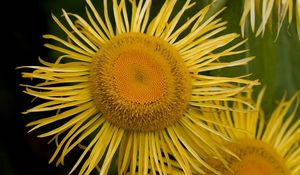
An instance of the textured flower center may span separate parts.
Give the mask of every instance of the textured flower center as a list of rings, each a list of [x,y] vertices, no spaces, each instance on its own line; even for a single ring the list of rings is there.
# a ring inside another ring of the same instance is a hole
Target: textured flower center
[[[118,127],[130,130],[151,131],[162,129],[176,122],[182,116],[186,109],[191,95],[191,87],[190,76],[182,59],[177,50],[168,43],[159,38],[139,33],[127,33],[115,37],[105,44],[97,53],[92,64],[90,80],[92,85],[91,90],[96,104],[98,108],[111,123]]]
[[[257,157],[258,156],[250,156],[246,158],[240,163],[240,164],[236,171],[235,175],[254,175],[252,174],[259,175],[275,175],[276,173],[279,174],[276,171],[268,161]]]
[[[218,163],[213,163],[214,168],[220,171],[225,175],[289,175],[288,170],[283,160],[279,154],[268,144],[258,140],[250,139],[244,139],[237,143],[233,143],[228,145],[230,150],[234,152],[241,160],[238,160],[228,155],[225,156],[225,160],[227,160],[229,164],[228,165],[232,172],[225,168],[222,164]]]
[[[154,102],[160,99],[164,95],[165,81],[165,76],[160,63],[151,57],[151,53],[146,53],[140,50],[133,50],[130,52],[124,53],[117,59],[115,64],[113,73],[115,78],[116,87],[122,97],[127,100],[138,103],[149,103]]]

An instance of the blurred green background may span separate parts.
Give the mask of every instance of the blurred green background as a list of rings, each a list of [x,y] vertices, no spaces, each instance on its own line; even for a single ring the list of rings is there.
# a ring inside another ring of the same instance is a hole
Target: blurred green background
[[[60,166],[56,169],[55,164],[47,164],[55,145],[47,145],[47,139],[40,139],[36,138],[37,132],[27,134],[28,129],[24,127],[30,120],[29,115],[23,116],[20,113],[30,107],[31,98],[21,92],[22,88],[17,85],[20,83],[29,82],[20,78],[21,71],[14,68],[24,65],[35,65],[39,64],[37,59],[39,55],[45,58],[52,53],[43,47],[45,40],[42,39],[42,35],[48,33],[61,34],[61,32],[51,19],[51,12],[57,16],[61,16],[61,7],[72,13],[84,14],[85,3],[84,0],[31,0],[25,1],[18,0],[14,1],[5,1],[3,8],[8,10],[1,10],[2,28],[1,39],[3,47],[1,47],[1,77],[0,95],[1,99],[0,110],[1,129],[0,150],[0,175],[43,174],[43,175],[58,174],[67,174],[71,167],[73,160],[71,155],[65,167]],[[246,34],[249,39],[242,48],[251,50],[243,56],[256,56],[256,59],[247,66],[226,70],[216,72],[222,74],[239,75],[247,73],[252,73],[252,79],[259,78],[263,84],[268,86],[265,96],[263,106],[267,114],[271,112],[275,105],[286,91],[289,97],[300,88],[300,43],[296,31],[294,19],[290,26],[285,22],[281,30],[278,40],[274,41],[275,34],[274,31],[267,29],[263,38],[259,37],[255,38],[253,33],[248,28]],[[242,0],[238,1],[234,0],[218,0],[214,10],[216,10],[227,5],[227,9],[219,16],[228,22],[228,29],[223,33],[235,32],[240,33],[239,21],[242,13]],[[192,14],[210,1],[206,0],[204,1],[197,1],[197,5],[186,13],[186,17]],[[158,11],[162,2],[154,0],[153,7],[153,11]],[[174,7],[175,11],[180,9],[180,5],[185,1],[181,1]],[[256,93],[263,86],[255,88]]]

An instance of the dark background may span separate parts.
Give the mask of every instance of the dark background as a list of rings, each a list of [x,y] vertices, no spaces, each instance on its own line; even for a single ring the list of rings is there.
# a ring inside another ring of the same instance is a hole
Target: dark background
[[[2,5],[1,16],[1,68],[0,105],[0,119],[1,123],[0,138],[0,175],[30,175],[41,174],[46,175],[63,174],[67,174],[62,166],[56,169],[55,164],[47,164],[53,148],[48,145],[46,140],[36,138],[36,133],[31,133],[27,134],[28,129],[25,126],[30,120],[28,115],[22,115],[21,112],[26,110],[26,103],[28,105],[31,99],[25,96],[22,92],[22,88],[18,84],[25,81],[21,79],[21,70],[15,68],[24,65],[29,65],[38,64],[37,58],[41,55],[47,55],[46,50],[43,46],[44,41],[42,36],[47,30],[51,16],[50,8],[42,4],[46,1],[38,0],[32,0],[26,1],[19,0],[15,1],[4,1]]]

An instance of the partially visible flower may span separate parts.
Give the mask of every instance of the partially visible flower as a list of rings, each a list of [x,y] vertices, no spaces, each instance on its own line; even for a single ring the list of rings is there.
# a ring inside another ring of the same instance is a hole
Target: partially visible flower
[[[186,174],[203,172],[202,166],[218,173],[202,159],[203,155],[214,152],[216,156],[222,159],[218,154],[219,144],[210,137],[209,133],[219,134],[205,124],[211,121],[209,117],[198,115],[203,107],[216,110],[235,110],[230,107],[206,102],[213,101],[222,102],[226,101],[237,102],[253,108],[252,104],[246,100],[240,99],[237,95],[247,91],[259,82],[248,80],[244,77],[226,77],[210,75],[210,71],[247,64],[253,57],[245,58],[233,61],[223,61],[229,57],[246,51],[237,49],[244,41],[226,46],[240,35],[234,33],[222,35],[219,33],[226,29],[225,22],[216,18],[221,11],[208,18],[209,5],[186,20],[182,18],[183,14],[195,4],[187,0],[177,13],[172,12],[177,0],[167,0],[153,19],[150,17],[152,0],[129,1],[121,0],[103,1],[103,15],[98,13],[91,1],[87,0],[88,7],[86,10],[88,21],[80,16],[62,11],[68,27],[53,15],[54,20],[67,36],[65,40],[53,35],[45,35],[44,38],[55,40],[58,44],[44,44],[49,48],[62,54],[53,64],[40,59],[43,66],[24,66],[33,70],[33,72],[23,72],[23,77],[41,79],[40,83],[36,85],[25,85],[25,93],[44,100],[42,103],[26,111],[25,113],[40,112],[46,112],[51,115],[29,123],[28,126],[34,126],[30,131],[49,125],[55,128],[38,137],[54,136],[57,144],[57,148],[50,162],[58,157],[57,164],[63,164],[65,156],[78,145],[85,149],[72,169],[71,173],[80,166],[79,174],[90,174],[96,167],[101,174],[107,174],[112,161],[116,160],[119,174],[145,174],[149,173],[174,174],[181,169]],[[108,2],[112,2],[112,9],[108,8]],[[183,25],[178,25],[178,21],[183,21]]]
[[[241,114],[243,113],[231,112],[223,112],[219,115],[214,115],[215,120],[223,123],[226,127],[215,125],[215,129],[232,139],[233,139],[232,143],[224,143],[223,145],[233,153],[232,155],[226,154],[223,156],[227,162],[227,165],[220,162],[216,159],[212,158],[208,158],[207,161],[216,169],[226,175],[300,175],[300,120],[295,117],[297,112],[299,109],[299,91],[289,100],[282,99],[270,117],[267,123],[263,112],[260,107],[264,90],[262,90],[258,98],[256,107],[260,111]],[[239,109],[243,109],[241,105],[236,105]],[[211,172],[208,173],[209,174],[215,174]]]
[[[281,28],[283,23],[286,18],[288,19],[288,22],[290,25],[293,19],[293,16],[295,16],[297,25],[297,30],[299,39],[300,41],[300,0],[244,0],[244,8],[240,23],[242,34],[244,37],[245,33],[245,27],[248,16],[250,19],[250,26],[253,33],[256,29],[256,36],[263,35],[265,31],[265,29],[268,24],[272,27],[276,26],[277,33],[276,38],[278,37]],[[257,31],[256,26],[258,26]],[[259,24],[256,22],[259,21]]]

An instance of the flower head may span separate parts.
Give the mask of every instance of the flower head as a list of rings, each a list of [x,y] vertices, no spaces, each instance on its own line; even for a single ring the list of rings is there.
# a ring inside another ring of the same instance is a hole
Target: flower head
[[[62,54],[53,64],[40,59],[42,66],[25,66],[25,68],[32,68],[33,72],[23,72],[23,77],[43,80],[36,85],[25,85],[25,93],[44,100],[44,102],[26,111],[25,113],[57,111],[53,115],[39,119],[28,124],[28,126],[34,126],[31,131],[47,125],[58,127],[38,136],[43,137],[53,136],[57,143],[57,148],[50,162],[57,158],[57,164],[63,164],[65,156],[76,146],[84,148],[82,153],[71,172],[80,166],[79,174],[88,174],[96,168],[103,174],[107,173],[114,157],[117,157],[117,168],[119,174],[132,173],[146,174],[150,172],[162,174],[173,174],[181,169],[187,174],[203,172],[202,166],[215,171],[201,157],[209,152],[218,152],[220,146],[210,138],[209,132],[216,133],[204,124],[211,121],[206,117],[198,116],[202,107],[219,110],[235,110],[230,107],[206,102],[213,101],[235,101],[247,106],[253,107],[247,100],[240,99],[236,95],[248,90],[259,82],[248,80],[242,77],[226,77],[209,75],[209,71],[247,64],[253,57],[233,61],[223,62],[226,58],[246,51],[236,50],[244,41],[226,48],[222,48],[238,37],[235,33],[215,36],[225,29],[226,22],[216,19],[220,11],[210,17],[206,16],[210,6],[205,7],[189,18],[182,25],[178,24],[186,10],[195,4],[188,0],[173,17],[172,12],[177,0],[167,0],[152,20],[150,17],[152,0],[112,1],[112,10],[113,14],[109,14],[108,0],[103,0],[103,15],[98,13],[91,1],[87,0],[86,19],[78,15],[63,11],[63,16],[66,21],[66,25],[53,15],[54,20],[67,36],[66,40],[50,34],[45,35],[44,38],[54,40],[57,44],[44,44],[50,49]]]
[[[267,123],[263,112],[261,109],[256,112],[244,114],[234,112],[228,113],[226,112],[219,116],[215,116],[215,120],[221,120],[225,125],[230,126],[226,128],[217,126],[216,129],[229,137],[234,141],[231,143],[224,143],[224,146],[231,151],[235,155],[224,154],[224,158],[229,164],[225,165],[213,159],[208,160],[214,168],[220,171],[225,175],[251,175],[249,174],[262,175],[268,174],[277,175],[298,175],[300,172],[300,161],[299,157],[300,149],[300,139],[299,135],[300,131],[300,120],[297,120],[295,117],[299,108],[299,91],[289,100],[283,98],[271,115]],[[260,94],[257,101],[257,107],[259,110],[264,89]]]

